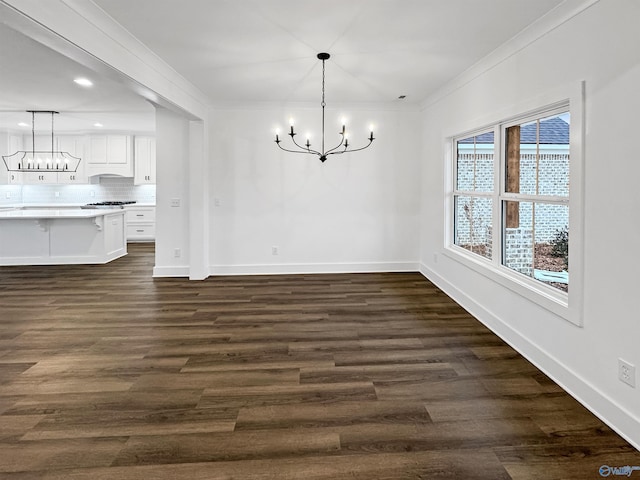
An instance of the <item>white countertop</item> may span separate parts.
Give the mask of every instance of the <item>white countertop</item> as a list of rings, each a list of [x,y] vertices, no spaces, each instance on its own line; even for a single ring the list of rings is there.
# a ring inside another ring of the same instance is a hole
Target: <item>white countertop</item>
[[[27,209],[50,208],[57,208],[61,209],[70,208],[78,208],[94,201],[93,198],[91,202],[75,203],[20,203],[0,205],[0,209],[4,209],[11,208],[19,209],[23,208]],[[157,205],[152,202],[136,202],[138,203],[124,205],[125,208],[130,207],[154,207]]]
[[[93,218],[110,214],[119,213],[124,214],[125,210],[120,208],[114,209],[91,209],[69,208],[64,208],[60,209],[44,209],[40,210],[36,209],[20,210],[0,211],[0,220],[15,219],[70,219]]]

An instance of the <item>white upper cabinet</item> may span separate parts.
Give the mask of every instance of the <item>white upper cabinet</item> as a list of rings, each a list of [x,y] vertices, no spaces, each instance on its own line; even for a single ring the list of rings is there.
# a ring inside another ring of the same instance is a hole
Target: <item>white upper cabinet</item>
[[[86,174],[90,176],[106,174],[110,174],[119,175],[127,177],[133,177],[132,158],[132,145],[131,136],[127,135],[90,135],[89,140],[86,167]]]
[[[30,184],[84,184],[88,183],[88,178],[85,172],[85,137],[80,135],[62,135],[54,137],[53,151],[63,151],[81,159],[76,172],[71,171],[57,170],[54,165],[46,164],[46,158],[43,160],[42,171],[30,172],[21,172],[16,175],[15,183]],[[43,152],[51,151],[51,137],[40,135],[35,137],[35,150]],[[25,136],[23,139],[23,149],[28,151],[34,148],[32,136]]]
[[[136,136],[134,142],[134,165],[135,169],[134,182],[135,185],[148,184],[156,184],[156,145],[155,138],[144,136]]]
[[[24,148],[23,147],[22,136],[5,132],[0,132],[0,155],[11,155]],[[4,161],[0,158],[0,185],[5,184],[22,184],[22,172],[8,172]]]
[[[86,174],[86,164],[87,160],[85,152],[85,137],[77,135],[58,136],[58,148],[60,151],[68,153],[75,157],[79,157],[81,160],[76,171],[75,172],[67,171],[57,173],[57,183],[64,184],[84,184],[88,183],[88,178]]]
[[[4,162],[0,162],[0,184],[86,184],[98,180],[90,178],[99,175],[117,175],[125,177],[134,177],[134,159],[133,136],[124,134],[98,135],[55,135],[53,145],[53,150],[66,152],[81,159],[76,171],[56,171],[55,165],[47,164],[46,152],[50,152],[52,148],[50,135],[38,135],[34,138],[30,135],[14,134],[0,131],[0,155],[10,155],[21,150],[43,152],[41,171],[21,172],[7,172]],[[136,156],[140,159],[136,164],[135,176],[137,184],[155,184],[155,139],[151,137],[136,137]]]

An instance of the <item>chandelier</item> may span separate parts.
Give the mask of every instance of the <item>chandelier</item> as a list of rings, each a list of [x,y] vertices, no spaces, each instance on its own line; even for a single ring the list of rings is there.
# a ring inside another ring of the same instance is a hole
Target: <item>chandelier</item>
[[[55,111],[28,110],[32,117],[32,150],[20,150],[10,155],[2,156],[6,167],[8,171],[23,172],[54,172],[58,171],[73,172],[77,171],[81,159],[63,151],[59,151],[55,149],[54,135],[54,115],[60,113]],[[51,114],[51,150],[35,150],[35,114]]]
[[[306,139],[306,143],[302,145],[297,143],[295,137],[297,134],[294,130],[293,121],[291,123],[289,135],[294,145],[298,148],[297,150],[285,148],[281,145],[281,141],[279,137],[279,132],[276,132],[275,142],[279,148],[287,152],[296,153],[313,154],[318,156],[320,161],[324,163],[327,159],[327,155],[334,155],[363,150],[369,147],[372,143],[374,139],[373,132],[373,127],[370,128],[370,135],[367,140],[369,141],[365,146],[358,148],[354,148],[350,145],[344,122],[343,123],[341,132],[338,132],[340,136],[340,141],[336,147],[325,150],[325,108],[326,104],[325,99],[325,61],[330,58],[330,53],[318,53],[317,58],[322,61],[322,99],[321,103],[322,111],[322,131],[321,150],[316,150],[311,148],[311,144],[309,138]]]

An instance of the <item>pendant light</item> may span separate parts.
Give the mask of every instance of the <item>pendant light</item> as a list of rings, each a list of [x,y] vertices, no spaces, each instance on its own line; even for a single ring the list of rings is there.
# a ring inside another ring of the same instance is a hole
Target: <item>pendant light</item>
[[[317,53],[317,58],[322,61],[322,100],[321,104],[322,110],[322,132],[321,149],[317,150],[311,148],[311,144],[309,138],[306,139],[306,143],[302,145],[297,143],[295,137],[297,134],[294,130],[293,122],[291,122],[289,135],[293,143],[298,148],[295,150],[282,147],[278,132],[276,133],[275,142],[279,148],[287,152],[294,153],[314,154],[318,156],[320,161],[324,163],[329,155],[334,155],[363,150],[369,147],[372,143],[374,139],[373,132],[373,127],[370,128],[370,135],[367,140],[369,141],[365,146],[358,148],[354,148],[349,144],[349,140],[347,136],[346,127],[343,121],[342,129],[339,133],[340,137],[340,141],[336,147],[325,150],[325,108],[326,104],[325,99],[325,63],[330,57],[330,53]]]
[[[56,150],[54,140],[54,115],[60,113],[56,111],[28,110],[32,117],[32,146],[31,150],[20,150],[10,155],[3,156],[4,163],[8,171],[21,172],[76,172],[81,159],[72,155],[67,152]],[[35,114],[47,114],[51,115],[51,150],[35,150]]]

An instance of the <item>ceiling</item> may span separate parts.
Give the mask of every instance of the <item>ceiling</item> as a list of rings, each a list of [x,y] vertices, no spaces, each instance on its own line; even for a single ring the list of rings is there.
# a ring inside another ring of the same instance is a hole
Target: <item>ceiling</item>
[[[445,84],[565,0],[169,0],[92,0],[100,7],[204,93],[213,103],[232,102],[320,102],[321,63],[315,56],[324,50],[332,55],[326,66],[327,103],[344,102],[419,104]],[[14,128],[18,121],[30,122],[24,111],[30,109],[60,110],[56,130],[95,129],[92,124],[99,122],[107,129],[143,131],[154,130],[153,107],[141,97],[115,81],[98,76],[92,71],[0,23],[0,127]],[[86,90],[71,81],[78,76],[92,78],[94,86]]]
[[[97,76],[95,72],[25,36],[0,22],[0,64],[2,68],[0,75],[0,128],[15,130],[23,129],[31,133],[31,115],[25,110],[52,110],[60,112],[55,118],[55,131],[98,131],[102,130],[151,131],[155,129],[154,109],[147,101],[124,86],[112,80]],[[51,132],[51,120],[49,115],[35,115],[36,134]],[[90,78],[94,84],[91,88],[83,88],[72,81],[79,77]],[[17,123],[26,123],[30,127],[20,127]],[[94,123],[100,123],[104,127],[95,127]]]
[[[321,82],[321,62],[316,59],[317,52],[328,52],[333,56],[327,63],[327,101],[376,102],[395,102],[400,95],[406,95],[405,103],[418,103],[559,4],[563,0],[185,0],[93,0],[100,7],[201,90],[214,102],[277,102],[318,100]]]

